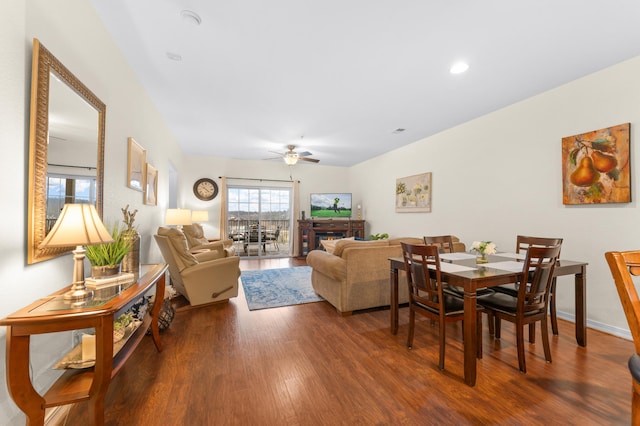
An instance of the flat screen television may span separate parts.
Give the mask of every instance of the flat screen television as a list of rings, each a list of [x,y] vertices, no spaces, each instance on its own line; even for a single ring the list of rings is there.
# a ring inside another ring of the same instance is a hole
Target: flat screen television
[[[352,193],[310,193],[310,213],[311,217],[320,218],[330,218],[337,217],[350,218],[352,213]]]

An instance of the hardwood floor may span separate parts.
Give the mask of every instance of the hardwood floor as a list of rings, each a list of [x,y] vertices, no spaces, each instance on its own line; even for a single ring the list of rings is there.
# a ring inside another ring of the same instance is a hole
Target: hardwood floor
[[[484,356],[478,363],[477,386],[470,388],[463,383],[462,329],[460,324],[447,324],[445,371],[438,370],[437,328],[424,319],[417,320],[413,350],[406,349],[408,313],[406,308],[400,308],[400,328],[397,336],[389,334],[389,309],[371,310],[343,318],[326,302],[248,312],[241,286],[241,295],[227,303],[178,312],[169,329],[162,334],[164,351],[157,353],[151,339],[147,337],[112,382],[106,399],[106,425],[418,425],[434,424],[469,425],[630,425],[631,381],[626,362],[634,350],[632,342],[589,329],[587,348],[576,346],[573,323],[560,320],[560,335],[551,337],[552,363],[545,363],[539,328],[536,344],[527,344],[527,374],[519,373],[513,324],[504,322],[501,341],[489,337],[485,317]],[[242,270],[281,267],[305,263],[297,259],[242,260]],[[88,425],[86,404],[78,404],[70,412],[66,425]]]

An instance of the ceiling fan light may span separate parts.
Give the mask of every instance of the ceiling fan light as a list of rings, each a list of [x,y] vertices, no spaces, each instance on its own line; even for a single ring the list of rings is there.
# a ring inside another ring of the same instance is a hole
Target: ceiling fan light
[[[283,158],[286,164],[291,166],[296,164],[298,160],[298,154],[296,153],[288,153],[284,155]]]

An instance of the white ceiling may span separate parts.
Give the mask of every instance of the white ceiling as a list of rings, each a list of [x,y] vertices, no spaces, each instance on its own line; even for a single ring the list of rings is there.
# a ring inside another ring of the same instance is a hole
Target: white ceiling
[[[268,0],[92,0],[94,7],[187,154],[261,160],[273,156],[269,151],[285,152],[287,144],[298,144],[298,151],[308,150],[325,165],[349,166],[413,142],[640,54],[640,0]],[[451,75],[448,67],[462,59],[471,66],[464,75]],[[201,18],[200,26],[180,15],[183,10],[195,11]],[[168,59],[167,52],[182,56],[181,62]],[[394,135],[393,131],[399,127],[407,130]]]

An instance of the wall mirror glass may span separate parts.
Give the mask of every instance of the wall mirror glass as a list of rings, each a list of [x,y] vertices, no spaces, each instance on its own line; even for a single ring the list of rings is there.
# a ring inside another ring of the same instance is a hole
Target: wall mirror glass
[[[92,203],[102,218],[103,193],[105,126],[106,106],[52,54],[38,40],[34,39],[32,61],[31,113],[30,124],[30,154],[28,196],[28,264],[34,263],[55,257],[71,251],[74,247],[40,249],[39,245],[55,222],[64,203]]]

